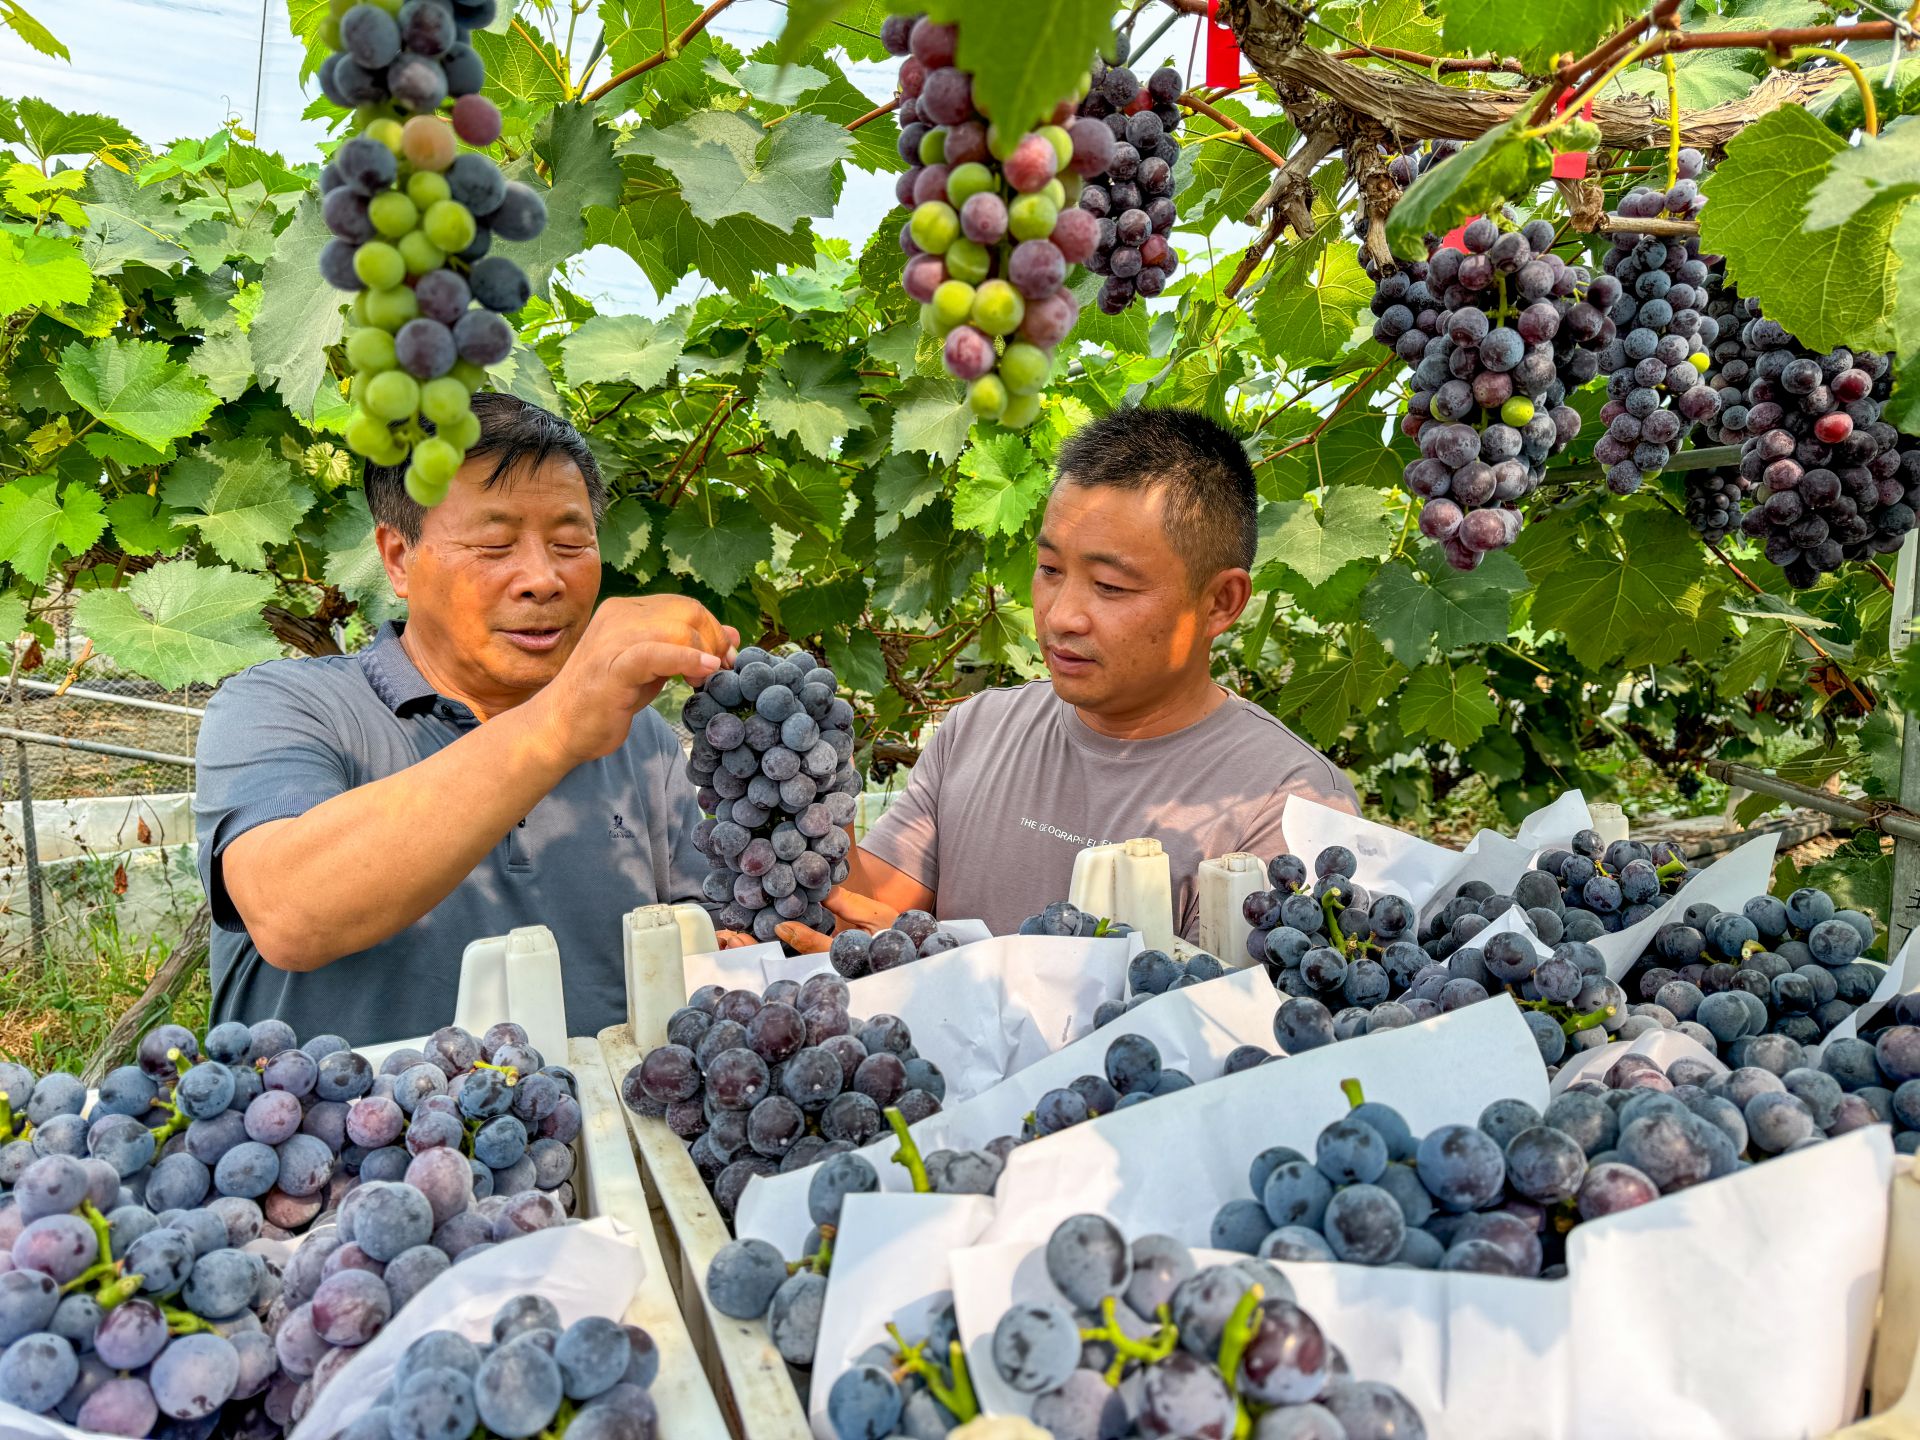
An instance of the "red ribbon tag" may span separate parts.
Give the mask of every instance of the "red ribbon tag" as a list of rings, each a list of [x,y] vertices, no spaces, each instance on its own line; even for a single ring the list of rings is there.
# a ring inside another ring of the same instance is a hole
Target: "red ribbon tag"
[[[1482,217],[1475,215],[1468,217],[1463,224],[1448,232],[1441,242],[1441,248],[1450,248],[1464,254],[1469,252],[1464,240],[1464,229],[1469,224]]]
[[[1554,153],[1551,174],[1554,179],[1583,179],[1589,174],[1589,151],[1569,151]],[[1593,103],[1590,98],[1582,108],[1581,119],[1591,121],[1593,114]],[[1564,113],[1568,98],[1563,94],[1556,103],[1556,114]]]
[[[1209,0],[1208,9],[1206,66],[1205,77],[1207,86],[1211,88],[1238,88],[1241,76],[1241,54],[1239,45],[1231,29],[1217,21],[1220,0]]]

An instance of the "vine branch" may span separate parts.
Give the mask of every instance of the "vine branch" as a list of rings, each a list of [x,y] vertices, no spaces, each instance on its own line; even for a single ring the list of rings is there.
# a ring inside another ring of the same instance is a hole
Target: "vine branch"
[[[713,0],[710,4],[673,39],[667,41],[659,51],[611,77],[585,97],[588,103],[597,103],[625,83],[673,59],[719,15],[733,4],[735,0]]]
[[[1285,159],[1251,132],[1190,89],[1179,97],[1177,103],[1216,122],[1235,139],[1254,151],[1277,169],[1284,169],[1287,163]]]

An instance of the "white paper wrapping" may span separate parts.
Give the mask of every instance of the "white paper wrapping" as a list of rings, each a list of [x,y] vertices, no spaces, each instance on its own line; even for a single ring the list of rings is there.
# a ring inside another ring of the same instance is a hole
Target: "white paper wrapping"
[[[1417,1136],[1448,1122],[1472,1123],[1493,1100],[1516,1096],[1544,1109],[1548,1087],[1536,1044],[1512,998],[1501,996],[1421,1023],[1333,1044],[1104,1116],[1012,1153],[997,1189],[998,1208],[987,1241],[1044,1241],[1061,1219],[1084,1210],[1106,1212],[1130,1234],[1164,1233],[1192,1246],[1208,1244],[1213,1213],[1229,1199],[1252,1198],[1247,1177],[1253,1156],[1273,1145],[1289,1145],[1311,1156],[1320,1130],[1351,1108],[1340,1083],[1351,1076],[1362,1080],[1365,1098],[1396,1107]]]
[[[946,1303],[953,1289],[948,1256],[973,1244],[990,1220],[994,1201],[984,1196],[885,1194],[848,1196],[844,1203],[816,1350],[809,1407],[810,1422],[818,1440],[838,1440],[826,1414],[827,1397],[834,1381],[871,1345],[887,1340],[886,1326],[893,1322],[910,1342],[923,1339],[930,1320]]]
[[[1569,1279],[1554,1282],[1472,1274],[1321,1264],[1281,1264],[1302,1304],[1343,1352],[1356,1376],[1395,1384],[1420,1411],[1434,1440],[1780,1440],[1828,1433],[1848,1419],[1863,1379],[1880,1281],[1893,1154],[1886,1130],[1874,1126],[1576,1229],[1569,1239]],[[982,1407],[1025,1416],[1031,1403],[999,1382],[988,1353],[992,1328],[1013,1300],[1060,1300],[1046,1278],[1042,1235],[972,1248],[950,1258],[957,1315]],[[1199,1263],[1234,1258],[1201,1250]],[[1156,1228],[1121,1222],[1131,1236]]]
[[[1885,970],[1871,997],[1851,1015],[1842,1020],[1814,1050],[1820,1050],[1834,1039],[1857,1038],[1861,1024],[1871,1022],[1882,1008],[1897,996],[1913,988],[1908,977],[1920,938],[1920,930],[1909,934],[1908,939]]]
[[[1656,1028],[1629,1042],[1615,1042],[1571,1056],[1552,1079],[1550,1089],[1555,1097],[1584,1078],[1602,1082],[1614,1063],[1627,1054],[1646,1055],[1664,1070],[1676,1060],[1686,1057],[1702,1060],[1719,1073],[1726,1073],[1729,1067],[1705,1047],[1677,1030]]]
[[[1263,967],[1255,967],[1158,996],[1097,1031],[1034,1063],[988,1091],[919,1122],[910,1129],[923,1153],[938,1148],[976,1148],[998,1136],[1018,1133],[1023,1119],[1042,1095],[1085,1073],[1103,1073],[1105,1050],[1114,1037],[1135,1032],[1155,1042],[1166,1066],[1187,1071],[1198,1082],[1218,1078],[1228,1055],[1243,1043],[1273,1048],[1272,1021],[1278,998]],[[811,1225],[806,1202],[812,1167],[787,1174],[750,1180],[735,1218],[738,1237],[767,1239],[789,1257],[799,1256]],[[891,1161],[898,1144],[890,1133],[861,1151],[877,1170],[884,1190],[907,1191],[912,1183],[905,1169]],[[1117,1114],[1141,1114],[1211,1087],[1197,1086]],[[1020,1148],[1024,1152],[1039,1151],[1087,1126]]]
[[[769,942],[690,955],[683,957],[684,992],[689,995],[705,985],[716,984],[728,989],[749,989],[757,995],[778,980],[802,981],[816,974],[833,973],[826,953],[788,955],[780,941]],[[991,934],[984,922],[972,918],[939,922],[965,946],[988,938]]]

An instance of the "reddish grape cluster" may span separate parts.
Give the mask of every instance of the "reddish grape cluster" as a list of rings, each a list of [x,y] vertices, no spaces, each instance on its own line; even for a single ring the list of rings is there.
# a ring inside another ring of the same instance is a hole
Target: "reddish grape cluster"
[[[1182,119],[1176,101],[1182,90],[1181,74],[1169,65],[1154,72],[1143,85],[1124,64],[1100,64],[1071,129],[1077,156],[1076,171],[1088,178],[1078,205],[1098,221],[1099,238],[1087,268],[1107,278],[1096,301],[1103,314],[1117,315],[1138,296],[1150,298],[1160,295],[1179,261],[1169,239],[1176,220],[1173,167],[1180,150],[1174,135]]]

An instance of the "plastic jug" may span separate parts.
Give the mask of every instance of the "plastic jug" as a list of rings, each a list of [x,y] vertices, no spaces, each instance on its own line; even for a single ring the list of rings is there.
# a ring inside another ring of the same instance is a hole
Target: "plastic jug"
[[[1175,943],[1169,859],[1157,839],[1137,838],[1118,843],[1084,848],[1076,857],[1068,900],[1083,911],[1129,924],[1140,932],[1147,947],[1170,951]]]
[[[545,925],[515,928],[507,935],[473,941],[464,951],[453,1022],[477,1035],[493,1024],[507,1018],[524,1027],[532,1044],[554,1063],[563,1063],[568,1051],[568,1033],[560,959],[553,934]]]
[[[639,907],[623,916],[622,933],[623,958],[629,1004],[629,1023],[636,1043],[644,1050],[664,1044],[666,1020],[686,1001],[682,956],[706,953],[719,948],[708,912],[699,906],[657,904]]]
[[[1246,852],[1236,852],[1202,861],[1197,874],[1198,904],[1197,938],[1200,949],[1212,954],[1229,968],[1242,968],[1253,963],[1245,947],[1252,928],[1244,918],[1243,903],[1247,895],[1267,889],[1266,863],[1260,856]]]

